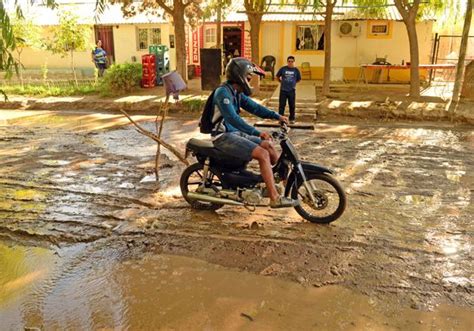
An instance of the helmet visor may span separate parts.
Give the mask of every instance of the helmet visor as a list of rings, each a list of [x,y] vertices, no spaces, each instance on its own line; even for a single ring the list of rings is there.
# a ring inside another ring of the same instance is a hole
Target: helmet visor
[[[252,63],[252,70],[251,74],[255,74],[261,76],[265,76],[265,71],[257,65],[254,63]]]

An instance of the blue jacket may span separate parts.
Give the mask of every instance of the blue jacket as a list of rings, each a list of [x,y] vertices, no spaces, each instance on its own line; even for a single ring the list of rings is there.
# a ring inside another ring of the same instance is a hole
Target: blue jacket
[[[259,136],[261,132],[247,123],[240,115],[240,108],[242,108],[248,112],[262,118],[279,119],[280,115],[257,103],[243,93],[239,93],[234,89],[230,83],[226,82],[223,86],[219,87],[215,92],[213,101],[214,105],[214,118],[222,114],[223,122],[218,130],[219,131],[232,132],[241,131],[250,135]]]

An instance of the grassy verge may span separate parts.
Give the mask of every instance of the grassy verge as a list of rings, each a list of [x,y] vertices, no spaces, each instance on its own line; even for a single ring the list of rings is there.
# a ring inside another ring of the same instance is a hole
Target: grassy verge
[[[193,97],[195,98],[185,99],[181,101],[182,108],[188,111],[194,112],[197,111],[202,111],[206,103],[207,99],[207,96],[206,98],[198,97]]]
[[[10,85],[2,86],[1,89],[8,95],[15,95],[38,96],[42,97],[53,96],[67,96],[78,95],[97,94],[101,92],[99,86],[91,84],[90,85],[74,86],[60,86],[38,85],[29,85],[25,84],[24,86],[18,85]]]

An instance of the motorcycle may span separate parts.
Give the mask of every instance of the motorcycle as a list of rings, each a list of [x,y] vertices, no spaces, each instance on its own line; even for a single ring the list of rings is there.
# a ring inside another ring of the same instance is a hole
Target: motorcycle
[[[225,155],[214,147],[212,141],[201,140],[193,138],[186,143],[186,157],[190,153],[199,161],[185,168],[180,179],[180,186],[183,197],[193,208],[205,210],[216,210],[225,205],[243,206],[252,211],[257,207],[269,206],[269,200],[265,184],[261,176],[247,169],[248,162],[240,161],[234,157]],[[279,142],[282,152],[277,162],[273,167],[273,172],[277,189],[283,195],[299,201],[299,205],[293,207],[300,216],[313,223],[329,223],[334,221],[342,215],[346,206],[346,196],[341,185],[333,176],[333,172],[322,166],[300,160],[297,152],[288,135],[289,129],[285,123],[281,123],[278,131],[271,132],[273,140]]]

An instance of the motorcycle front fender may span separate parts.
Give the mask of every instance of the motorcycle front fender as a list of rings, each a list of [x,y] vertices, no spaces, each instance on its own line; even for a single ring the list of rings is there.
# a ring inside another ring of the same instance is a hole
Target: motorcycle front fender
[[[331,170],[325,167],[307,162],[301,162],[302,168],[306,177],[307,178],[311,178],[311,175],[316,174],[325,174],[323,173],[334,174]],[[302,176],[300,175],[297,167],[294,167],[294,170],[289,174],[285,191],[285,196],[288,197],[291,191],[291,189],[296,182],[296,178],[298,181],[302,181]]]

